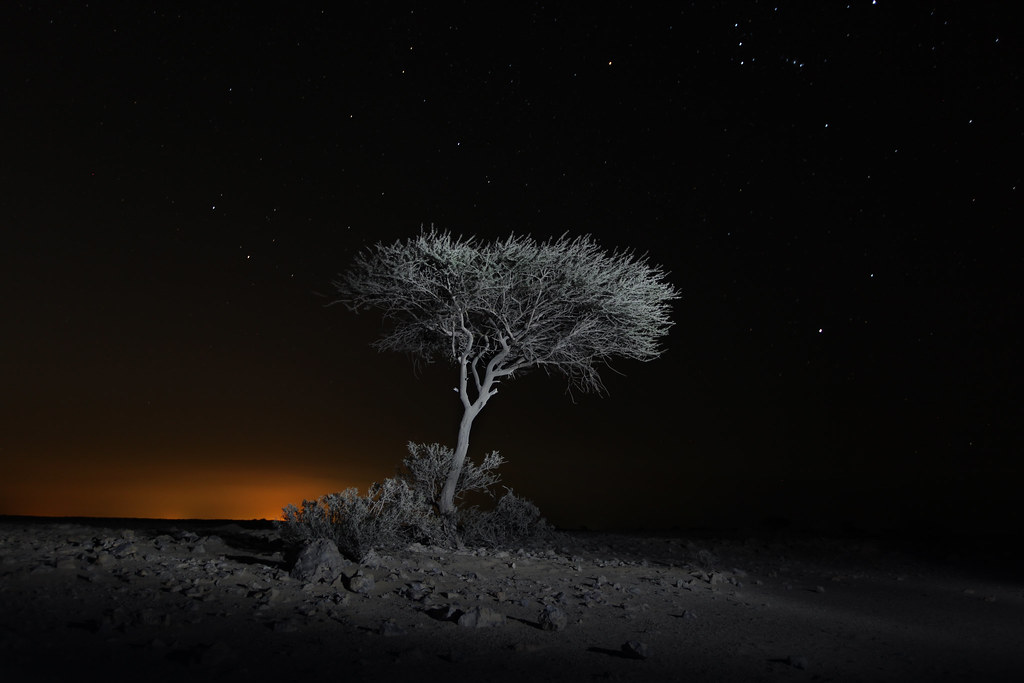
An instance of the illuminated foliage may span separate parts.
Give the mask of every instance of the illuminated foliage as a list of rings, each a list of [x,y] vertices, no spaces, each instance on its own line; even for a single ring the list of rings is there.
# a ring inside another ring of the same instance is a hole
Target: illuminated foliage
[[[648,362],[662,354],[658,342],[669,331],[671,303],[680,294],[666,281],[666,272],[629,252],[606,252],[588,236],[537,241],[524,235],[486,243],[433,230],[389,245],[379,244],[360,253],[349,270],[334,284],[340,296],[337,300],[356,312],[375,308],[393,325],[374,345],[380,350],[403,351],[427,362],[443,359],[456,364],[459,374],[458,391],[464,410],[450,472],[436,502],[443,515],[453,515],[455,493],[467,453],[472,422],[503,381],[535,368],[566,375],[571,389],[604,392],[598,369],[616,356]]]

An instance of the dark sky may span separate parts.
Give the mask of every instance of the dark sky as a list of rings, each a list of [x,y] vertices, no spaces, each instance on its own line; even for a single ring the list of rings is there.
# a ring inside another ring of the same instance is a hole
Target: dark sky
[[[488,240],[515,232],[537,237],[590,233],[604,246],[648,252],[682,292],[663,358],[648,364],[621,362],[604,375],[611,396],[567,396],[563,380],[534,374],[504,385],[476,422],[470,457],[498,448],[506,458],[504,481],[563,526],[660,528],[761,523],[776,516],[811,525],[947,529],[1011,527],[1021,484],[1018,325],[1022,255],[1009,244],[1020,228],[1021,34],[1004,3],[928,3],[858,0],[847,3],[725,2],[619,4],[605,11],[592,3],[437,6],[372,2],[262,8],[263,3],[6,3],[0,13],[0,235],[0,514],[274,518],[285,504],[389,476],[411,441],[453,443],[459,414],[454,367],[436,366],[416,374],[408,358],[370,350],[381,321],[325,306],[330,281],[363,245],[413,236],[423,223]]]

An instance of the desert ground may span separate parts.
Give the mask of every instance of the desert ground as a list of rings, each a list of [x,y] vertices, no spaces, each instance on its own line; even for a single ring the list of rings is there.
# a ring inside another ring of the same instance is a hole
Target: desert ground
[[[69,519],[0,517],[0,671],[4,680],[197,681],[309,680],[310,675],[342,681],[442,680],[521,681],[1024,681],[1024,576],[1009,547],[938,539],[926,544],[880,538],[828,538],[797,534],[760,537],[559,532],[542,542],[508,550],[469,548],[454,551],[417,545],[368,557],[361,566],[343,559],[325,544],[300,550],[286,547],[270,522]]]

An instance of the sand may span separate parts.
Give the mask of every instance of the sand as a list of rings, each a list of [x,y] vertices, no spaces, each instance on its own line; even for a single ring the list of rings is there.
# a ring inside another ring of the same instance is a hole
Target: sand
[[[45,680],[176,681],[332,680],[623,681],[1024,681],[1024,576],[1006,558],[952,542],[916,547],[873,538],[832,539],[793,535],[764,538],[562,533],[540,545],[503,551],[470,548],[453,551],[416,545],[371,557],[364,567],[351,563],[312,579],[291,576],[296,559],[269,523],[130,520],[64,520],[0,518],[0,672]]]

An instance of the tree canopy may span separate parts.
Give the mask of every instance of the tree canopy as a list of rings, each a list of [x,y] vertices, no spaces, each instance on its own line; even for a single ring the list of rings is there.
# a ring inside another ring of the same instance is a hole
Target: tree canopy
[[[389,245],[379,244],[360,253],[348,271],[334,283],[341,301],[355,311],[378,307],[393,325],[375,344],[378,349],[407,352],[428,362],[442,358],[459,366],[459,395],[464,409],[447,480],[436,502],[439,512],[449,521],[453,519],[455,494],[466,457],[473,420],[496,392],[498,383],[534,367],[567,375],[571,386],[587,391],[605,391],[596,367],[617,356],[644,361],[660,356],[659,339],[669,331],[671,301],[680,295],[667,281],[667,273],[630,252],[605,252],[588,236],[540,241],[514,234],[503,240],[486,243],[433,230]]]
[[[630,251],[606,253],[590,236],[562,237],[539,242],[526,235],[486,243],[431,229],[413,238],[388,245],[379,244],[360,253],[348,271],[334,283],[341,301],[355,311],[378,307],[394,326],[374,344],[378,349],[406,352],[430,362],[439,359],[468,364],[477,394],[484,389],[483,377],[490,376],[496,381],[536,367],[568,376],[571,386],[588,392],[605,390],[597,369],[615,357],[648,361],[661,355],[660,340],[670,329],[671,302],[680,295],[667,281],[667,273]]]

